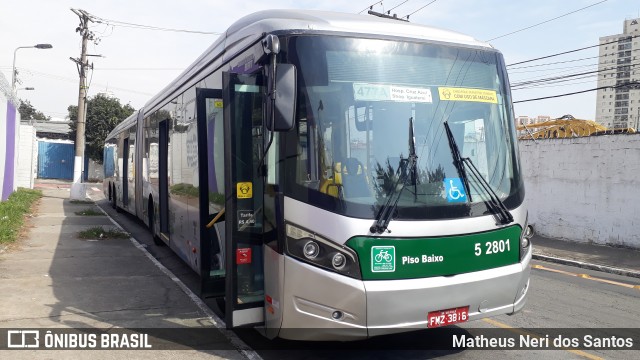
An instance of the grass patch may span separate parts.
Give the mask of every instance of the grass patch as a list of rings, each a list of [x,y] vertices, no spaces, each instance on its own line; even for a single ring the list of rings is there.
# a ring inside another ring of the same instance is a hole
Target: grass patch
[[[189,197],[198,197],[199,195],[199,188],[194,186],[190,184],[182,183],[181,183],[171,186],[170,190],[172,194],[174,194]]]
[[[80,232],[78,236],[82,239],[119,239],[128,238],[129,234],[123,232],[118,230],[108,230],[101,227],[93,227],[86,230]]]
[[[71,200],[70,203],[73,204],[94,204],[94,202],[93,201],[85,200]]]
[[[29,213],[33,205],[42,195],[41,191],[21,188],[18,189],[18,190],[12,193],[6,201],[0,202],[0,243],[9,243],[15,241],[24,222],[24,218],[25,214]]]
[[[90,208],[87,208],[87,209],[80,211],[76,211],[75,213],[76,215],[85,216],[104,216],[104,213],[95,210]]]

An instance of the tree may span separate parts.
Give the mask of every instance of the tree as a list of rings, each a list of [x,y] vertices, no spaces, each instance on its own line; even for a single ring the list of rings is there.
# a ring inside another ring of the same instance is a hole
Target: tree
[[[104,141],[106,137],[115,127],[119,123],[133,113],[136,110],[128,104],[123,106],[117,98],[108,96],[104,94],[99,94],[87,100],[86,107],[85,142],[86,145],[85,156],[102,164],[103,158],[103,153]],[[72,139],[76,139],[77,119],[78,111],[77,106],[71,105],[68,108],[68,116],[71,121],[69,134]]]
[[[51,117],[45,115],[41,112],[36,110],[31,103],[27,100],[26,102],[21,100],[20,99],[19,112],[22,120],[44,120],[46,121],[51,120]]]

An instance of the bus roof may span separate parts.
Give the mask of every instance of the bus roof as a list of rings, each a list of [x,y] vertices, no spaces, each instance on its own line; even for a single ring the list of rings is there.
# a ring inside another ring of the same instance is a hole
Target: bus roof
[[[287,31],[302,33],[309,33],[320,32],[325,33],[334,32],[344,34],[406,38],[490,48],[489,44],[477,40],[470,36],[448,30],[416,24],[404,21],[383,18],[375,16],[323,11],[307,10],[265,10],[248,15],[233,23],[207,50],[170,84],[146,103],[144,107],[145,112],[152,111],[169,97],[176,96],[187,87],[200,80],[205,75],[199,72],[207,67],[220,65],[232,58],[262,37],[264,33]]]

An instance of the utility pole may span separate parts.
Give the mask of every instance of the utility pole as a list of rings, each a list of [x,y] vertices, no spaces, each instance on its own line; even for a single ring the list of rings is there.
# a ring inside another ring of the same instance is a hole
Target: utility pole
[[[73,183],[71,189],[70,198],[84,200],[86,196],[86,190],[83,181],[84,153],[85,149],[85,132],[86,110],[86,94],[87,90],[86,81],[86,71],[88,67],[87,56],[87,42],[94,39],[93,33],[88,30],[88,25],[92,20],[86,11],[78,9],[70,9],[80,18],[80,25],[75,29],[82,37],[82,47],[80,59],[74,58],[69,58],[77,64],[80,79],[79,84],[78,107],[77,112],[75,149],[74,170]]]

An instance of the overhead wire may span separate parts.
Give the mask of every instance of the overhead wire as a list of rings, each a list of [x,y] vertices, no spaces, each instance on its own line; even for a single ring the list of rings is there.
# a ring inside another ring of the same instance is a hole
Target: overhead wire
[[[369,9],[371,9],[376,5],[381,4],[384,2],[382,1],[377,1],[372,4],[368,6],[362,10],[357,13],[359,14]]]
[[[223,33],[217,32],[211,32],[194,30],[170,28],[153,26],[133,23],[110,19],[106,19],[98,16],[86,13],[91,19],[91,20],[97,23],[114,26],[119,26],[123,27],[134,28],[144,30],[151,30],[164,31],[186,33],[196,34],[211,35],[220,35]]]
[[[399,7],[409,1],[410,0],[405,0],[403,1],[397,5],[387,10],[387,14],[390,14],[391,11]]]
[[[418,12],[430,5],[436,2],[438,0],[434,0],[432,1],[431,1],[425,5],[410,13],[406,15],[401,17],[401,18],[405,18],[408,20],[411,15],[413,15]]]
[[[609,0],[603,0],[596,3],[590,5],[570,12],[539,23],[530,26],[505,34],[486,40],[486,42],[492,41],[498,39],[526,30],[533,28],[538,26],[558,19],[592,7],[608,1]]]
[[[616,43],[620,41],[620,39],[612,41],[581,48],[571,50],[558,53],[540,57],[532,59],[522,61],[506,65],[508,67],[525,63],[527,63],[548,58],[554,57],[584,50],[609,44]],[[636,35],[628,37],[632,39],[639,37],[640,35]]]
[[[594,56],[592,57],[588,57],[579,59],[575,59],[564,61],[540,64],[536,65],[531,65],[520,67],[511,68],[510,70],[521,69],[525,68],[538,67],[550,65],[560,64],[562,63],[575,62],[584,60],[591,59],[599,58],[601,56]]]
[[[512,84],[511,83],[511,88],[513,89],[524,86],[539,83],[546,83],[558,80],[590,74],[597,75],[603,72],[610,72],[613,74],[613,70],[619,71],[617,66],[615,67],[604,68],[592,71],[578,73],[561,76],[551,77],[547,78],[533,79]],[[636,66],[640,65],[640,63],[630,63],[623,66],[629,66],[629,70]]]
[[[522,100],[517,101],[513,101],[513,104],[518,103],[534,101],[549,99],[573,95],[578,94],[610,88],[630,87],[632,86],[640,88],[640,82],[630,82],[628,83],[612,86],[604,86],[585,90],[568,93],[549,96],[537,98]]]

